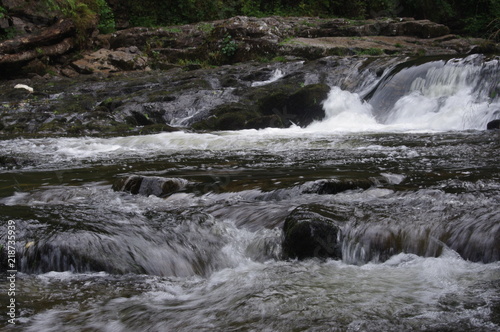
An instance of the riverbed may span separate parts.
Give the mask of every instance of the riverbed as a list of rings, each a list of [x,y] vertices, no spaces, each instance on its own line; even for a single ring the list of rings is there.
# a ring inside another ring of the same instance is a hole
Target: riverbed
[[[382,111],[382,97],[373,94],[371,105],[360,91],[345,91],[335,85],[324,103],[326,118],[303,128],[297,127],[199,133],[184,131],[139,136],[19,139],[0,141],[0,153],[16,159],[16,165],[4,168],[0,176],[0,225],[13,221],[16,229],[16,325],[9,325],[3,318],[1,327],[14,331],[315,331],[496,331],[500,330],[500,205],[499,132],[483,130],[485,123],[494,118],[499,104],[498,96],[488,97],[475,87],[470,68],[460,62],[460,68],[468,68],[467,76],[445,64],[425,69],[428,76],[416,75],[406,91]],[[285,259],[282,254],[283,220],[298,207],[314,205],[330,210],[342,224],[342,259]],[[117,179],[132,175],[175,179],[189,185],[166,196],[138,195],[111,189]],[[333,194],[310,191],[318,182],[369,180],[369,188],[354,188]],[[10,301],[6,284],[1,283],[0,303]],[[379,243],[387,243],[392,250],[377,251]],[[1,228],[2,241],[8,237],[6,225]],[[443,79],[431,80],[439,69]],[[386,86],[381,78],[378,92]]]

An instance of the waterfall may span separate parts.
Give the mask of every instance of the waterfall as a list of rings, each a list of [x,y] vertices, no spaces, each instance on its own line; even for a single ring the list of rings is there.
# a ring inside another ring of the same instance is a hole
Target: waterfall
[[[380,80],[363,101],[361,91],[345,91],[336,86],[333,87],[324,103],[326,117],[323,121],[312,124],[309,129],[324,131],[397,131],[417,130],[421,131],[436,130],[440,131],[455,130],[478,130],[486,128],[488,122],[500,116],[500,62],[498,58],[488,59],[481,55],[474,55],[461,59],[431,61],[421,64],[409,62],[398,65]]]

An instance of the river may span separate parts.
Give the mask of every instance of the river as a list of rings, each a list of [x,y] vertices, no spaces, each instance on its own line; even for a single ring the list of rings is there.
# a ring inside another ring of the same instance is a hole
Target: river
[[[0,284],[1,328],[7,331],[459,331],[500,331],[500,171],[499,164],[500,132],[484,130],[487,122],[500,117],[500,60],[473,56],[467,58],[406,64],[349,92],[333,85],[324,106],[326,117],[304,128],[246,130],[205,133],[177,132],[140,136],[20,139],[0,141],[0,154],[16,157],[18,167],[3,169],[0,175],[0,238],[6,243],[9,221],[16,226],[16,325],[7,323],[8,283]],[[318,205],[335,213],[342,222],[342,259],[309,258],[301,261],[282,258],[283,221],[296,207]],[[111,189],[117,178],[131,175],[177,179],[183,188],[166,196],[136,195]],[[313,192],[307,189],[324,180],[370,180],[369,188],[348,190],[333,194]],[[378,250],[381,244],[389,246],[391,250]]]

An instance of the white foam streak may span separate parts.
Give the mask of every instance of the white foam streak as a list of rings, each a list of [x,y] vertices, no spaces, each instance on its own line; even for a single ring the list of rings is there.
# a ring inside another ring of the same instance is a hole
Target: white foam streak
[[[262,81],[257,81],[252,83],[251,86],[254,87],[266,85],[276,81],[283,77],[285,75],[282,70],[278,69],[277,69],[275,70],[274,70],[271,76],[268,80]]]

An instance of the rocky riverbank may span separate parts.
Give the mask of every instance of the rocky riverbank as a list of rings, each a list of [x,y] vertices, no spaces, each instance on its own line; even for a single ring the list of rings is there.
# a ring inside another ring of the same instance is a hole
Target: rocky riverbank
[[[39,136],[121,135],[150,133],[182,129],[195,130],[226,130],[289,126],[293,123],[304,126],[325,116],[321,104],[326,97],[330,86],[336,85],[349,90],[363,83],[364,75],[381,76],[384,71],[398,63],[427,56],[456,56],[473,53],[498,53],[499,46],[484,40],[462,38],[450,34],[447,27],[436,23],[405,18],[356,21],[341,19],[291,18],[272,17],[266,18],[235,17],[227,20],[161,28],[135,28],[119,31],[111,35],[96,35],[91,42],[99,50],[76,55],[69,50],[62,54],[37,52],[36,35],[0,42],[0,66],[6,79],[0,81],[0,137]],[[64,22],[57,22],[49,29],[63,31],[61,38],[72,31],[70,27],[60,28]],[[13,88],[17,83],[33,87],[33,92]],[[15,45],[21,45],[27,57],[19,59]],[[62,42],[51,34],[53,43]]]

